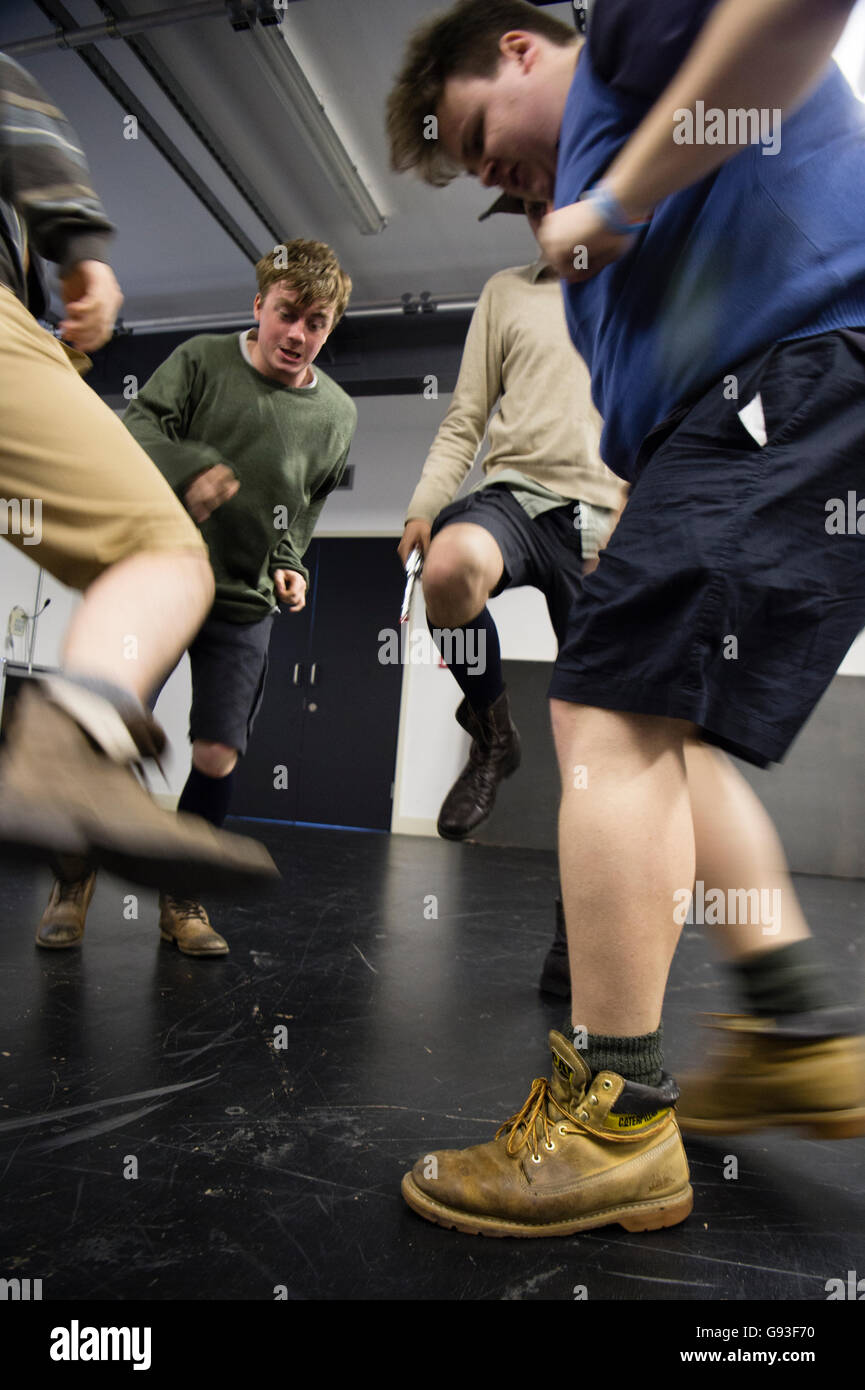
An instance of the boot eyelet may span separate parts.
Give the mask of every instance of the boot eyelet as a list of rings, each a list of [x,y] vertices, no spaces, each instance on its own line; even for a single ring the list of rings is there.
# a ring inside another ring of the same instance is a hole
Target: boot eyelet
[[[588,1120],[589,1118],[588,1111],[584,1110],[580,1112],[580,1118],[583,1120]]]
[[[612,1082],[606,1078],[603,1082],[603,1087],[608,1090],[612,1088]]]
[[[591,1103],[596,1106],[599,1102],[598,1103],[598,1098],[596,1095],[592,1095],[591,1098]]]
[[[561,1124],[557,1126],[557,1130],[560,1135],[566,1136],[569,1131]]]
[[[548,1142],[550,1143],[544,1142],[544,1148],[551,1152],[555,1150],[556,1147],[554,1142]]]
[[[536,1164],[540,1164],[542,1160],[541,1156],[539,1155],[531,1155],[531,1161]]]

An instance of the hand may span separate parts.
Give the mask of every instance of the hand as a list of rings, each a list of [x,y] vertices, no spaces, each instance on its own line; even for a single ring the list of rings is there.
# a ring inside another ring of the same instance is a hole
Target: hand
[[[398,548],[398,555],[404,569],[413,548],[419,547],[425,557],[430,544],[431,524],[424,519],[411,519],[406,524],[401,542]]]
[[[576,283],[584,282],[618,259],[628,251],[633,241],[632,235],[620,235],[610,230],[594,206],[589,202],[583,201],[547,214],[541,222],[536,234],[543,253],[561,279]]]
[[[240,485],[231,469],[225,465],[219,464],[211,467],[200,474],[189,484],[184,493],[184,503],[194,520],[199,524],[207,520],[211,513],[237,493]]]
[[[115,276],[110,266],[100,261],[86,260],[78,263],[61,281],[61,289],[66,309],[66,317],[60,325],[61,336],[81,351],[91,352],[100,347],[110,339],[119,310],[123,302],[123,296]]]
[[[289,611],[296,612],[302,610],[305,606],[306,601],[307,583],[304,577],[298,572],[290,570],[280,569],[273,572],[274,585],[278,599],[288,605]]]

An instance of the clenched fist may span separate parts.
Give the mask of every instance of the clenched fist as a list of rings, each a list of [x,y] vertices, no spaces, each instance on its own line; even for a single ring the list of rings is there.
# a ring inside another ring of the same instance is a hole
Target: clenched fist
[[[60,326],[61,336],[81,352],[93,352],[110,339],[119,310],[123,302],[123,295],[111,267],[102,261],[86,260],[78,263],[61,280],[61,290],[66,310],[66,316]]]
[[[201,473],[189,484],[184,493],[184,503],[194,520],[199,524],[206,520],[217,508],[236,494],[239,489],[240,484],[230,468],[225,465],[215,465]]]
[[[413,548],[419,547],[425,559],[430,544],[431,524],[424,519],[411,519],[406,524],[402,539],[398,548],[398,555],[404,569]]]
[[[304,577],[298,572],[290,570],[278,569],[273,574],[275,591],[278,599],[288,605],[289,611],[294,612],[302,610],[305,606],[306,601],[307,583]]]

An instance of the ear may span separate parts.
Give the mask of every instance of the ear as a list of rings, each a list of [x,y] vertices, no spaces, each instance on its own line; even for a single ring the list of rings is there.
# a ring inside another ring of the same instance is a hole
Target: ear
[[[260,314],[263,301],[261,293],[257,293],[254,301],[253,310],[256,322],[260,322]]]
[[[516,62],[527,71],[531,70],[537,60],[539,53],[538,36],[527,31],[512,30],[502,36],[499,42],[500,51],[506,60]]]

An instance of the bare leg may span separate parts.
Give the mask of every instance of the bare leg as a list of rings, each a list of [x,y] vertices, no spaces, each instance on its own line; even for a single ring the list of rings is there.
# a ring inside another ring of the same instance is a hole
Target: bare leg
[[[213,600],[214,582],[207,555],[196,550],[139,552],[111,566],[88,587],[68,629],[63,656],[64,667],[72,674],[95,676],[132,691],[145,701],[162,676],[174,666],[202,624]]]
[[[705,894],[719,888],[728,902],[728,890],[761,890],[760,903],[781,905],[778,921],[772,921],[769,930],[765,922],[741,922],[707,928],[711,938],[728,959],[779,948],[811,936],[791,881],[783,849],[771,820],[753,790],[724,754],[691,738],[684,745],[696,843],[696,878],[703,881]]]
[[[551,712],[562,780],[559,848],[572,983],[572,1019],[591,1033],[628,1037],[654,1032],[659,1024],[667,977],[680,930],[673,916],[677,890],[690,889],[694,879],[694,838],[682,741],[692,726],[677,720],[617,712],[552,700]]]

